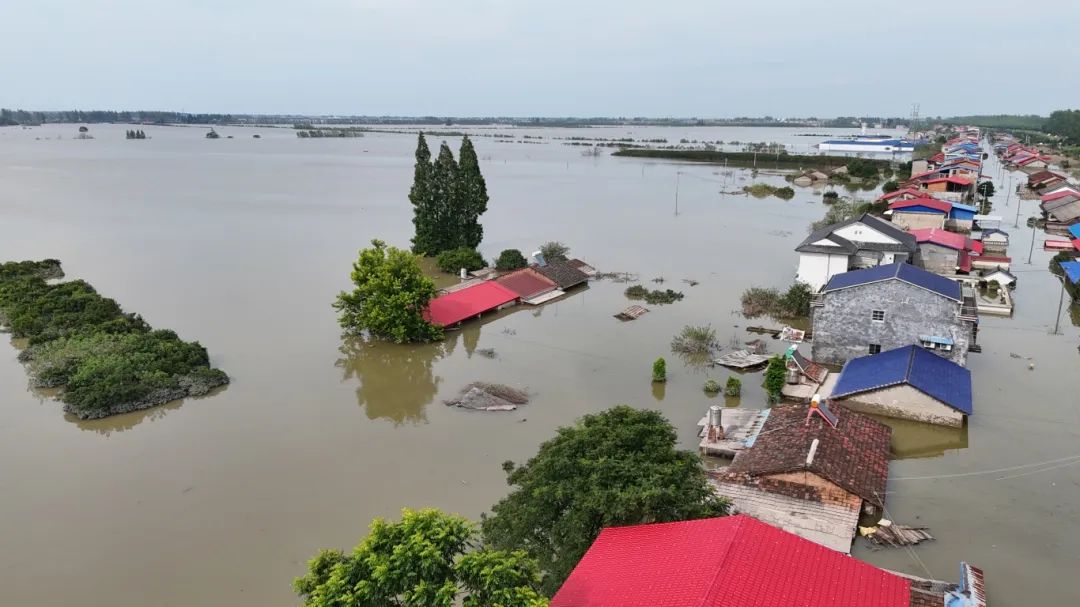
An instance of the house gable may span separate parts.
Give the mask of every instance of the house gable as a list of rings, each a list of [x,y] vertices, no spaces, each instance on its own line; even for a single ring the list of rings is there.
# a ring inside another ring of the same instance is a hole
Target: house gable
[[[899,244],[898,240],[877,230],[862,222],[858,222],[839,229],[834,232],[837,235],[850,241],[868,243]]]

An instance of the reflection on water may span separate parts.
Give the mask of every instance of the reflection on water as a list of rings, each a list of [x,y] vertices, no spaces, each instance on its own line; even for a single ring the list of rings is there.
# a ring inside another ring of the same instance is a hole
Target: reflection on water
[[[129,430],[147,420],[154,421],[164,418],[169,412],[178,409],[188,399],[182,399],[154,407],[120,415],[114,415],[103,419],[91,420],[82,420],[71,414],[64,414],[66,420],[75,424],[81,431],[92,431],[107,437],[114,433]],[[206,396],[212,396],[228,386],[223,386]]]
[[[1073,304],[1068,306],[1068,313],[1073,326],[1080,327],[1080,304]]]
[[[957,428],[921,423],[916,421],[874,416],[880,421],[890,426],[892,430],[891,453],[895,459],[906,459],[936,457],[943,455],[947,451],[968,448],[968,425]]]
[[[402,345],[355,337],[345,339],[339,349],[343,356],[334,364],[343,370],[343,381],[355,379],[361,383],[356,390],[357,402],[365,411],[369,419],[387,418],[396,425],[426,422],[425,408],[434,400],[441,378],[434,375],[433,364],[454,350],[461,332],[453,332],[442,342],[420,345]],[[471,341],[473,349],[478,341],[479,326]],[[466,350],[471,340],[466,338]]]
[[[657,382],[653,381],[651,385],[651,391],[654,398],[657,402],[663,401],[666,393],[666,382]]]

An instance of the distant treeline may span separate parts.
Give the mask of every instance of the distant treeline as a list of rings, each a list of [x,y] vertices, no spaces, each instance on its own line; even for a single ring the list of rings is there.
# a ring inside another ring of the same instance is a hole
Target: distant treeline
[[[959,116],[941,119],[942,124],[975,126],[984,128],[1003,129],[1042,130],[1048,119],[1038,115],[976,115],[972,116]]]
[[[816,167],[823,168],[845,166],[852,162],[853,158],[845,156],[811,155],[799,155],[782,152],[776,153],[732,152],[705,150],[688,150],[644,149],[636,148],[634,149],[621,149],[611,154],[616,156],[687,161],[717,164],[740,167],[776,167],[780,166],[796,168],[807,167]],[[890,166],[890,160],[872,159],[863,159],[863,162],[872,164],[880,168]]]

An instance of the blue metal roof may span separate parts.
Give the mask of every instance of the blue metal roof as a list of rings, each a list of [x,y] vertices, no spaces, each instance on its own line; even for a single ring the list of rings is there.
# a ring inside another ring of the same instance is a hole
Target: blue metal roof
[[[895,278],[928,290],[957,301],[962,301],[960,284],[956,282],[903,262],[852,271],[835,275],[829,281],[822,292],[827,292],[839,289],[867,284]]]
[[[1080,224],[1074,224],[1076,225],[1069,226],[1068,230],[1073,238],[1080,238]]]
[[[953,201],[952,206],[953,209],[958,209],[972,212],[973,213],[977,213],[979,209],[975,206],[962,204],[954,202]]]
[[[1080,282],[1080,261],[1066,261],[1060,263],[1070,283],[1076,284]]]
[[[969,370],[917,346],[913,345],[850,360],[844,367],[832,393],[832,397],[839,398],[901,384],[907,384],[951,407],[971,416],[973,412],[971,375]]]

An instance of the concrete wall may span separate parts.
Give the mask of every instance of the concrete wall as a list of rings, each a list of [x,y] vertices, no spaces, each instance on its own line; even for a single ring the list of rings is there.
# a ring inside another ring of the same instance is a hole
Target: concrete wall
[[[963,366],[971,339],[970,325],[957,319],[960,304],[935,293],[898,280],[893,279],[829,292],[823,295],[823,306],[814,308],[813,323],[812,359],[821,363],[842,364],[851,359],[869,354],[869,344],[880,344],[883,351],[919,343],[919,335],[930,335],[949,338],[954,341],[953,351],[942,355]],[[884,322],[873,322],[871,313],[876,309],[886,310]]]
[[[956,250],[933,243],[919,243],[915,259],[915,265],[934,273],[945,275],[955,274],[959,255]]]
[[[834,255],[821,253],[811,253],[801,252],[796,280],[807,283],[815,292],[825,285],[831,277],[837,274],[847,272],[849,268],[849,257],[845,254]]]
[[[864,224],[860,223],[855,223],[834,231],[834,234],[856,243],[862,242],[894,244],[898,242],[892,237],[875,230]]]
[[[856,395],[836,400],[852,410],[939,425],[955,427],[961,427],[963,423],[963,413],[908,385],[901,385]]]
[[[891,221],[898,226],[907,230],[927,228],[943,228],[945,223],[946,216],[944,214],[930,213],[905,212],[901,210],[895,210],[892,215]]]

